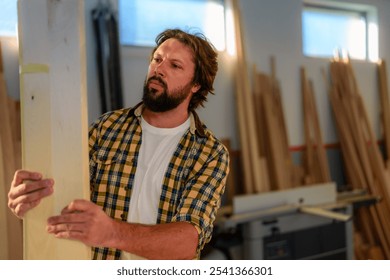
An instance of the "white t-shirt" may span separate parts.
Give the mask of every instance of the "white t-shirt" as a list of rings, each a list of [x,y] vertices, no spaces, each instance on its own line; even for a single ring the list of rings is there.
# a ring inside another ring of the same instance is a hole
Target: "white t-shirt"
[[[127,221],[131,223],[156,224],[162,184],[168,165],[179,142],[184,133],[190,126],[190,118],[180,126],[173,128],[158,128],[148,124],[141,116],[142,140],[138,161],[130,203],[129,212]],[[122,252],[122,259],[138,259],[134,255]]]

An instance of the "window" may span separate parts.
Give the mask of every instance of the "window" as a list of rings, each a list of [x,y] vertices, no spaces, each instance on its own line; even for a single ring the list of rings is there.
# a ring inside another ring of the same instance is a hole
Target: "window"
[[[143,46],[154,46],[156,36],[165,29],[170,28],[180,28],[186,31],[202,32],[214,45],[219,50],[225,50],[225,41],[224,6],[222,0],[119,0],[119,18],[120,40],[122,45]]]
[[[0,36],[17,36],[17,0],[0,0]]]
[[[375,8],[370,6],[349,4],[335,2],[315,1],[317,2],[306,1],[303,8],[302,15],[302,27],[303,49],[304,55],[318,57],[332,57],[336,55],[348,56],[353,59],[377,61],[378,57],[378,46],[376,16]]]

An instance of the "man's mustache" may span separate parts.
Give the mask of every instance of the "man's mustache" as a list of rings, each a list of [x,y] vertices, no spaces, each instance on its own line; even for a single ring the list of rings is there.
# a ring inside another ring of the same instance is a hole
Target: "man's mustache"
[[[147,80],[147,84],[153,80],[158,82],[164,86],[166,88],[167,86],[165,82],[161,77],[157,76],[153,76],[151,77]]]

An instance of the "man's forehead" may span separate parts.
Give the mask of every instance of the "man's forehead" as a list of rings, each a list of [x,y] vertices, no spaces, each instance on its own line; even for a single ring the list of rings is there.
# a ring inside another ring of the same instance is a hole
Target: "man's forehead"
[[[193,53],[190,47],[186,45],[178,40],[173,38],[170,38],[165,41],[156,49],[155,54],[162,55],[167,54],[165,55],[169,55],[172,59],[186,60],[191,59],[189,60],[193,61]]]

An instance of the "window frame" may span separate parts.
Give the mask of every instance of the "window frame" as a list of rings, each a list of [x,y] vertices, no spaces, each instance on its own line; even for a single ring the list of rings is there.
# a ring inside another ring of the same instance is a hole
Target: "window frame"
[[[302,25],[301,29],[302,35],[302,53],[305,57],[326,58],[333,57],[331,56],[321,56],[311,55],[305,54],[304,49],[304,31],[303,14],[306,8],[311,9],[309,8],[319,9],[319,10],[323,9],[325,14],[327,10],[328,11],[334,11],[346,14],[346,13],[357,14],[364,18],[365,23],[365,27],[366,37],[364,44],[365,44],[365,59],[351,58],[364,61],[370,61],[374,62],[378,61],[378,23],[377,10],[375,6],[369,5],[350,3],[335,1],[311,0],[303,0],[301,15],[302,21],[301,20]]]

